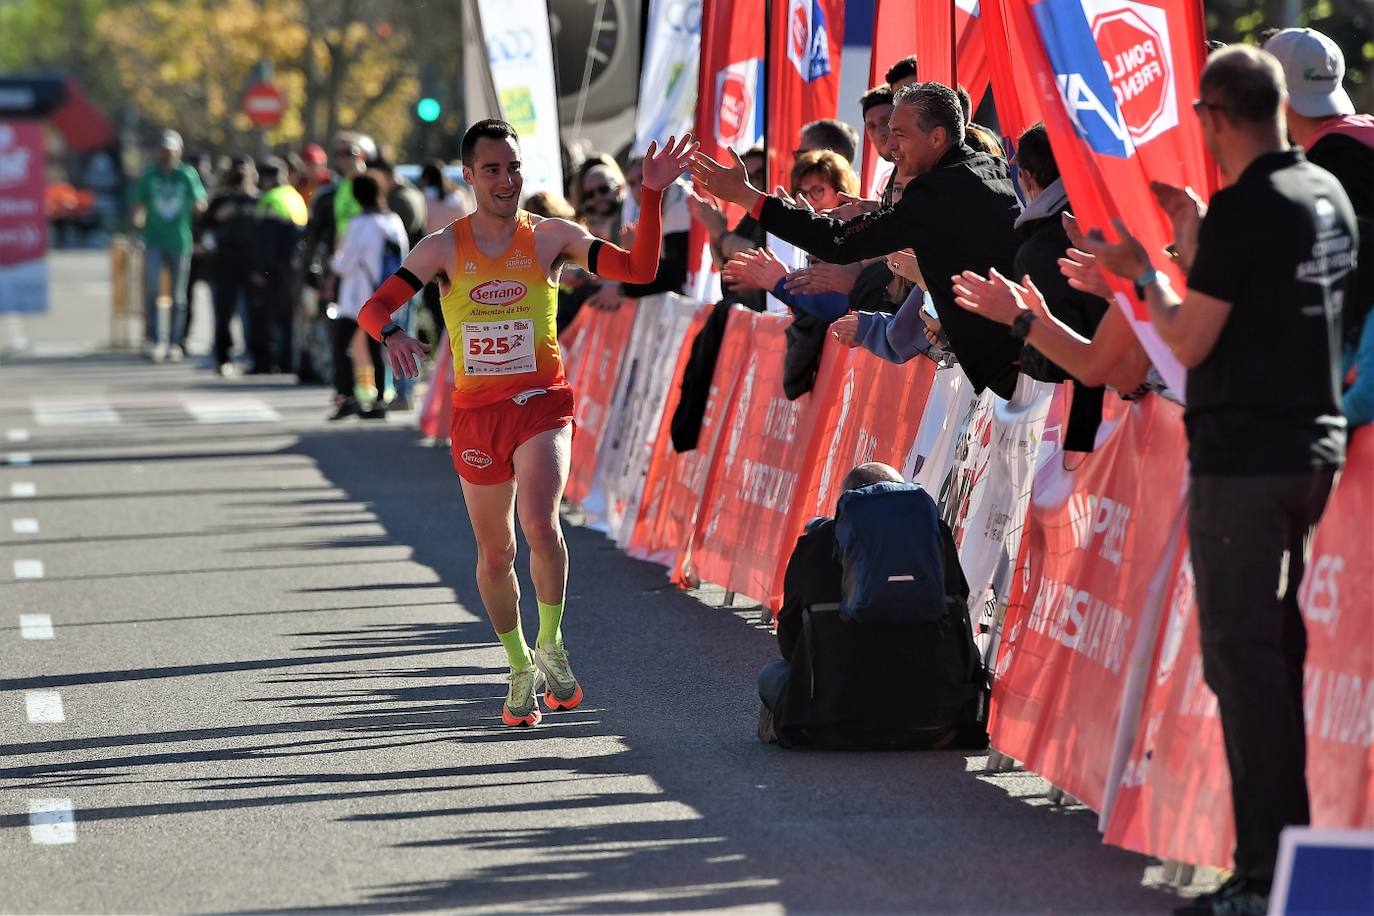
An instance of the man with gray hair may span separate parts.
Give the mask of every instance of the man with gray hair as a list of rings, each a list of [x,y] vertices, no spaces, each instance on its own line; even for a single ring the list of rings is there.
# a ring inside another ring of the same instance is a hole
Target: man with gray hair
[[[940,83],[926,82],[903,87],[895,96],[889,127],[894,166],[899,173],[912,176],[897,206],[844,221],[821,215],[770,196],[752,185],[738,156],[727,166],[699,152],[694,159],[693,176],[709,193],[747,208],[767,231],[828,262],[844,264],[913,248],[954,354],[977,391],[989,388],[1006,399],[1014,392],[1022,340],[1013,337],[1006,326],[955,306],[952,276],[969,269],[984,274],[994,269],[1008,276],[1020,241],[1012,225],[1021,210],[1004,160],[970,148],[965,142],[965,120],[956,92]],[[902,310],[921,309],[920,296]]]
[[[1230,773],[1236,834],[1235,875],[1198,905],[1224,913],[1265,913],[1281,829],[1309,822],[1303,695],[1306,637],[1298,596],[1313,532],[1345,455],[1346,428],[1341,412],[1338,343],[1341,291],[1355,264],[1356,228],[1350,201],[1334,176],[1311,164],[1286,139],[1283,72],[1274,56],[1250,46],[1233,45],[1213,53],[1201,75],[1199,97],[1193,104],[1207,146],[1226,182],[1207,207],[1190,191],[1156,184],[1154,193],[1172,221],[1180,263],[1187,271],[1187,289],[1180,297],[1153,264],[1153,256],[1118,222],[1119,242],[1108,244],[1098,232],[1088,246],[1106,268],[1133,281],[1159,335],[1185,367],[1190,473],[1188,530],[1198,606],[1205,680],[1217,697]]]

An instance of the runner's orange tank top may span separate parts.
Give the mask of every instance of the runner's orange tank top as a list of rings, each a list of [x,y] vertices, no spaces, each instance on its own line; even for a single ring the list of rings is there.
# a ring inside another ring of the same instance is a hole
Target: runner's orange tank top
[[[558,286],[550,283],[537,257],[533,219],[523,210],[518,212],[516,232],[508,248],[497,258],[488,258],[479,250],[472,233],[470,216],[452,222],[456,261],[449,292],[440,300],[451,343],[455,378],[454,407],[468,409],[486,406],[533,390],[567,388],[556,328]]]

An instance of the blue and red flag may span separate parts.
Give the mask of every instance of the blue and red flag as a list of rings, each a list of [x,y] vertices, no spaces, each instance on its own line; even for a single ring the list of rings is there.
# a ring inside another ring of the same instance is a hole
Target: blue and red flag
[[[1013,42],[1020,47],[1031,78],[1025,89],[1038,99],[1073,211],[1086,227],[1102,229],[1113,239],[1112,219],[1121,219],[1182,291],[1184,276],[1160,253],[1172,236],[1171,226],[1149,190],[1151,180],[1192,187],[1206,200],[1215,187],[1215,171],[1204,149],[1200,125],[1191,110],[1205,53],[1201,0],[1006,0],[1007,25]],[[1184,370],[1153,329],[1145,305],[1135,299],[1130,282],[1109,277],[1117,304],[1122,308],[1157,369],[1176,393],[1183,394]]]
[[[811,121],[837,117],[840,64],[844,24],[843,0],[774,0],[771,13],[767,101],[767,141],[770,187],[787,183],[801,126]]]

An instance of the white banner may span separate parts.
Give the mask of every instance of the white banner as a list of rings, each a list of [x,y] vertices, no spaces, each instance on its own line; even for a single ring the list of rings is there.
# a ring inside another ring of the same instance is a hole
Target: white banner
[[[519,136],[523,167],[525,196],[547,190],[562,196],[563,188],[558,112],[547,6],[545,0],[478,0],[478,4],[491,72],[503,118],[513,126]]]
[[[695,117],[700,49],[702,9],[701,0],[651,0],[643,66],[636,116],[634,155],[644,155],[651,141],[657,140],[661,147],[670,135],[679,137],[692,130]]]

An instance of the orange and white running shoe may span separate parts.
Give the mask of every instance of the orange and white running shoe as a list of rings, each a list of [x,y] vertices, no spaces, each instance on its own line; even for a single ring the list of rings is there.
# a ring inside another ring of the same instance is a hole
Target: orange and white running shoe
[[[532,666],[526,669],[510,671],[508,693],[502,709],[502,722],[508,726],[535,726],[543,719],[537,701],[537,695],[543,676],[538,668]]]
[[[583,691],[571,670],[566,650],[562,646],[550,643],[536,648],[534,654],[535,664],[546,680],[545,702],[550,711],[569,710],[576,708],[583,700]]]

